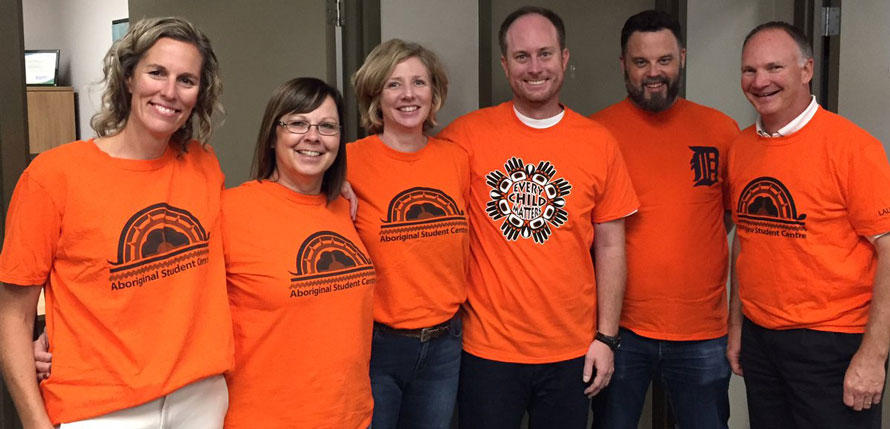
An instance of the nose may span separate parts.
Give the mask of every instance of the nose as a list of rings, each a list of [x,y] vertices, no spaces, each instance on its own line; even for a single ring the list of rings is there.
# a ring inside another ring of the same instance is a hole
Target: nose
[[[402,86],[403,90],[401,96],[404,99],[413,99],[415,93],[415,89],[413,85],[414,84],[409,83],[407,84]]]
[[[536,56],[531,56],[529,63],[528,71],[532,74],[537,74],[543,71],[543,64],[541,59]]]
[[[163,97],[167,99],[173,99],[175,96],[176,86],[176,82],[175,78],[171,78],[165,81],[161,89],[160,94]]]
[[[752,82],[752,86],[756,88],[763,88],[769,85],[769,80],[767,74],[760,71],[755,71]]]
[[[656,63],[649,63],[644,70],[646,78],[657,77],[663,74],[660,66]]]
[[[308,130],[305,134],[303,138],[309,140],[316,141],[320,140],[321,136],[318,131],[318,124],[314,124],[316,125],[310,125]]]

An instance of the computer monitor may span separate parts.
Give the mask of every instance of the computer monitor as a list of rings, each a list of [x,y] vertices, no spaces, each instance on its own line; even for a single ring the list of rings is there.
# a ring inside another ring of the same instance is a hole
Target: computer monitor
[[[25,70],[26,84],[32,86],[59,86],[58,77],[60,50],[25,50]]]

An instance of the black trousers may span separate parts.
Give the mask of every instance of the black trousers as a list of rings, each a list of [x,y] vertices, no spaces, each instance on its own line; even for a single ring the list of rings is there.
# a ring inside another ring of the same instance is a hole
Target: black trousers
[[[458,414],[460,429],[518,429],[525,413],[529,413],[529,429],[586,429],[589,401],[582,391],[587,387],[582,381],[584,357],[551,363],[537,364],[525,364],[501,362],[486,359],[462,352],[458,398]]]
[[[846,370],[862,339],[862,335],[819,331],[805,329],[779,330],[766,329],[745,318],[742,329],[740,362],[744,373],[750,425],[751,429],[808,429],[881,428],[881,404],[875,405],[870,410],[855,411],[843,403],[843,383]]]

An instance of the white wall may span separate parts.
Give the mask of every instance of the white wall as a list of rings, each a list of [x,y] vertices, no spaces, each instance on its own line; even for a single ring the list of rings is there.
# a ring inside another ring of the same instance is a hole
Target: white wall
[[[750,125],[757,119],[755,111],[744,97],[739,87],[741,47],[744,38],[756,25],[773,20],[793,21],[793,0],[754,0],[746,1],[724,0],[687,0],[687,75],[686,96],[690,100],[716,108],[735,119],[742,129]]]
[[[890,152],[890,74],[890,50],[887,45],[890,37],[890,4],[887,0],[857,0],[843,3],[841,17],[841,35],[838,112],[868,131],[883,142],[886,151]]]
[[[78,126],[81,138],[91,138],[94,134],[89,125],[90,118],[99,109],[101,98],[101,87],[95,84],[102,78],[101,61],[112,43],[111,22],[115,20],[128,17],[128,0],[22,0],[22,7],[26,49],[51,48],[63,51],[60,66],[64,84],[72,86],[78,97]]]
[[[61,18],[58,10],[59,2],[52,0],[27,0],[22,2],[24,37],[25,49],[61,49],[59,76],[63,83],[69,83],[68,65],[70,57],[70,53],[67,48],[68,44],[61,32]]]
[[[431,132],[433,134],[459,116],[474,110],[478,109],[479,69],[478,4],[477,0],[453,0],[449,1],[429,0],[381,0],[381,41],[397,38],[418,43],[435,52],[445,66],[449,77],[448,97],[445,105],[438,115],[439,127]]]

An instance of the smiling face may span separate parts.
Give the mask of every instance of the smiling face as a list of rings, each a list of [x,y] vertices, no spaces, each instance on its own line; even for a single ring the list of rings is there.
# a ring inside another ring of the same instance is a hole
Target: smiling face
[[[397,64],[385,82],[380,97],[380,108],[382,112],[384,129],[392,130],[397,128],[406,131],[422,133],[424,122],[430,114],[432,98],[432,90],[429,72],[424,64],[416,57],[411,57]]]
[[[199,95],[202,58],[195,45],[167,38],[161,38],[148,50],[135,66],[131,75],[127,80],[127,87],[131,95],[131,106],[127,124],[127,128],[150,134],[154,139],[167,140],[188,120]]]
[[[804,60],[799,47],[785,31],[780,29],[767,29],[753,35],[743,49],[742,62],[741,87],[746,97],[761,116],[764,128],[772,134],[803,112],[810,102],[809,83],[813,75],[813,62],[811,58]]]
[[[681,49],[676,38],[670,30],[663,29],[655,32],[646,32],[638,31],[631,34],[627,41],[625,51],[621,58],[621,65],[624,72],[626,89],[629,97],[637,106],[647,111],[658,112],[665,110],[674,104],[679,93],[682,71],[685,64],[685,49]]]
[[[513,101],[516,108],[526,116],[540,119],[554,116],[562,110],[559,104],[559,91],[562,85],[569,56],[568,49],[560,50],[557,30],[546,17],[536,14],[528,14],[516,19],[506,32],[506,54],[500,60],[514,95]]]
[[[272,177],[279,183],[296,192],[305,194],[316,195],[320,193],[325,173],[334,162],[338,154],[340,139],[339,133],[332,136],[319,135],[317,126],[311,126],[308,132],[304,134],[294,134],[287,130],[285,126],[277,125],[274,148],[276,163],[276,170]],[[340,125],[336,104],[331,97],[327,97],[318,108],[308,113],[291,113],[279,118],[280,122],[289,123],[300,121],[312,124],[330,123]]]

